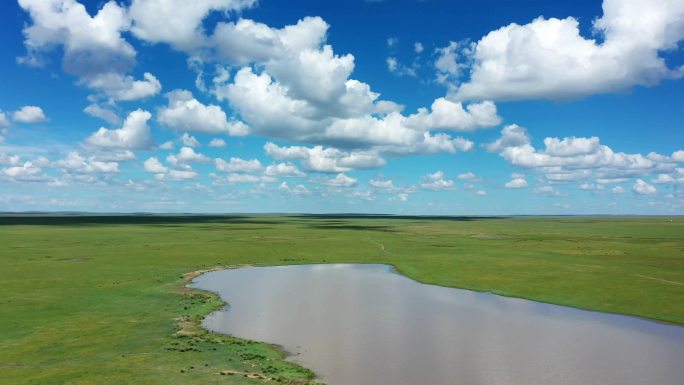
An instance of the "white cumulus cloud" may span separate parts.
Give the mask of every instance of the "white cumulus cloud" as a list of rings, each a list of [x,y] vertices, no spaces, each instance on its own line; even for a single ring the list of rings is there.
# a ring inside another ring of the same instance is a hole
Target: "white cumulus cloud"
[[[130,113],[120,129],[109,129],[102,127],[96,132],[86,139],[85,144],[91,146],[105,148],[132,149],[149,149],[153,143],[149,126],[146,124],[152,115],[147,111],[139,109]]]
[[[634,192],[640,195],[653,195],[657,193],[656,189],[653,185],[649,184],[641,179],[637,179],[632,188]]]
[[[145,72],[142,80],[137,80],[131,76],[112,72],[98,74],[91,77],[84,81],[88,87],[100,91],[113,101],[131,101],[148,98],[157,94],[161,91],[162,86],[159,80],[151,73]]]
[[[41,107],[35,106],[25,106],[18,110],[13,113],[12,118],[15,121],[25,123],[32,123],[43,122],[47,119]]]
[[[422,189],[434,191],[449,190],[454,189],[454,181],[444,178],[444,171],[437,171],[437,172],[423,176],[420,186]]]
[[[296,185],[292,188],[287,182],[283,182],[279,185],[278,190],[287,194],[297,196],[306,196],[311,194],[311,191],[305,186],[301,184]]]
[[[132,21],[132,26],[131,30],[135,36],[148,42],[157,43],[167,43],[178,49],[191,51],[200,48],[206,44],[206,38],[202,26],[202,22],[211,12],[220,11],[239,11],[255,4],[257,0],[195,0],[191,1],[181,0],[133,0],[129,10],[129,15]]]
[[[210,161],[210,158],[200,153],[195,152],[194,148],[188,147],[182,147],[178,154],[172,154],[166,157],[167,162],[175,167],[183,168],[187,169],[189,163],[206,163]]]
[[[505,187],[509,189],[517,189],[526,188],[528,185],[527,180],[521,177],[515,177],[505,184]]]
[[[516,125],[504,126],[500,138],[484,146],[488,151],[496,152],[512,165],[530,169],[543,175],[546,180],[553,182],[560,182],[574,180],[583,180],[593,177],[599,181],[621,179],[671,171],[676,167],[676,162],[669,157],[657,153],[641,154],[630,154],[622,152],[616,152],[609,147],[600,143],[600,139],[596,137],[580,138],[576,137],[556,138],[549,137],[544,139],[545,148],[541,150],[536,149],[532,144],[531,139],[525,129]]]
[[[245,124],[240,121],[229,121],[225,112],[218,105],[205,105],[195,99],[190,91],[184,90],[174,90],[166,95],[169,102],[168,106],[160,110],[158,116],[158,120],[163,124],[175,130],[192,131],[216,134],[217,133],[225,133],[236,136],[242,136],[247,134],[250,130]]]
[[[180,142],[181,142],[183,146],[190,147],[198,147],[201,145],[199,141],[193,136],[189,134],[186,131],[180,138]]]
[[[65,172],[80,174],[96,174],[119,173],[119,163],[111,161],[107,162],[99,161],[92,157],[87,159],[77,152],[70,152],[66,158],[55,161],[55,166]]]
[[[256,159],[247,160],[235,157],[233,157],[228,161],[218,158],[214,160],[216,168],[220,171],[226,172],[237,173],[254,173],[262,170],[263,167],[260,161]]]
[[[361,152],[349,152],[343,151],[333,148],[324,148],[321,146],[307,147],[299,146],[281,147],[273,143],[269,142],[264,146],[267,156],[277,160],[299,160],[303,168],[310,171],[329,173],[339,173],[357,169],[368,169],[381,167],[385,165],[384,159],[373,153]]]
[[[348,176],[343,173],[341,173],[336,176],[337,177],[324,179],[322,183],[325,185],[333,187],[342,187],[347,188],[355,186],[358,182],[357,179]]]
[[[227,145],[225,141],[225,140],[218,138],[214,138],[209,142],[209,146],[212,147],[224,147]]]
[[[303,177],[307,175],[301,171],[294,165],[290,163],[278,163],[267,166],[264,173],[265,175],[281,177]]]
[[[497,109],[494,103],[487,101],[468,105],[464,108],[461,102],[453,102],[443,98],[439,98],[433,102],[430,112],[425,108],[419,109],[417,114],[409,116],[406,123],[410,127],[416,127],[426,130],[438,129],[443,130],[466,131],[473,131],[479,128],[495,126],[501,124],[501,119],[497,114]]]
[[[144,73],[142,80],[137,80],[128,74],[136,64],[136,50],[122,35],[130,29],[130,19],[126,7],[114,1],[107,2],[91,17],[84,5],[75,0],[20,0],[19,5],[29,13],[31,21],[24,28],[24,43],[28,54],[18,59],[20,63],[35,66],[41,66],[45,64],[44,54],[58,47],[62,47],[63,54],[62,67],[66,72],[78,77],[80,83],[100,93],[96,97],[106,96],[110,101],[128,101],[140,99],[155,95],[161,90],[161,83],[152,73]]]
[[[165,166],[155,157],[149,157],[144,163],[144,170],[147,172],[158,174],[162,174],[166,173],[170,170]]]
[[[117,113],[110,109],[106,108],[94,103],[87,106],[83,111],[87,114],[94,117],[104,120],[113,125],[119,124],[120,119]]]
[[[636,85],[648,86],[658,84],[662,79],[678,78],[684,75],[684,67],[670,69],[659,53],[677,47],[678,42],[684,37],[684,3],[680,0],[603,0],[603,16],[593,22],[593,31],[601,40],[586,38],[581,35],[578,20],[572,17],[547,19],[540,17],[528,24],[522,25],[514,23],[491,32],[476,43],[472,58],[474,62],[469,80],[458,87],[456,95],[459,100],[488,99],[499,100],[522,99],[562,99],[582,97],[601,93],[621,91]]]
[[[680,163],[684,163],[684,150],[677,150],[679,151],[675,151],[672,155],[672,159]],[[0,125],[1,127],[1,122]]]

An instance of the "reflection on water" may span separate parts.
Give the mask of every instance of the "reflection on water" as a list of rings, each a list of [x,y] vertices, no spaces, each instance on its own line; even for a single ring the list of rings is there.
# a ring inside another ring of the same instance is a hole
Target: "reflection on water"
[[[684,385],[684,328],[630,317],[585,311],[524,300],[421,284],[394,273],[390,267],[382,265],[305,265],[295,266],[231,269],[208,273],[195,279],[193,287],[218,292],[230,306],[207,317],[204,324],[208,329],[244,338],[278,344],[293,355],[289,359],[315,371],[328,385],[429,384],[460,385],[595,385]]]

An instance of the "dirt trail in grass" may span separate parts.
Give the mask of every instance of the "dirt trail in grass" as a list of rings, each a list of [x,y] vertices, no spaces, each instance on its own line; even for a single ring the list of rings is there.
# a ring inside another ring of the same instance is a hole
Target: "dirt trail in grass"
[[[367,236],[368,241],[380,247],[381,250],[384,254],[389,255],[389,252],[388,252],[383,244],[374,240],[369,236]]]
[[[637,274],[634,275],[641,278],[642,278],[654,280],[670,284],[679,285],[680,285],[684,286],[684,283],[682,282],[668,280],[654,277]]]

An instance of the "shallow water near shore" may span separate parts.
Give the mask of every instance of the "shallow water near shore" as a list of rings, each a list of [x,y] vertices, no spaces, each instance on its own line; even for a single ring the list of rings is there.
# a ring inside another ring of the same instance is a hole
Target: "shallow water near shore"
[[[247,339],[277,344],[292,355],[288,359],[316,372],[322,381],[330,385],[427,384],[460,385],[678,385],[684,383],[684,328],[627,316],[594,312],[489,294],[422,284],[394,272],[389,265],[309,265],[241,268],[209,272],[193,280],[192,287],[219,293],[230,306],[209,315],[204,322],[206,329]]]

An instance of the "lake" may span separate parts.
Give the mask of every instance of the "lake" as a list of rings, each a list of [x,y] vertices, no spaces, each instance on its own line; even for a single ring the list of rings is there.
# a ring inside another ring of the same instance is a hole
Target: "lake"
[[[243,268],[214,271],[196,278],[190,286],[218,293],[230,305],[209,315],[204,322],[206,329],[247,339],[277,344],[292,355],[287,359],[315,371],[322,381],[330,385],[413,385],[424,384],[439,385],[684,385],[684,328],[627,316],[601,313],[478,292],[422,284],[396,273],[389,265],[309,265]]]

